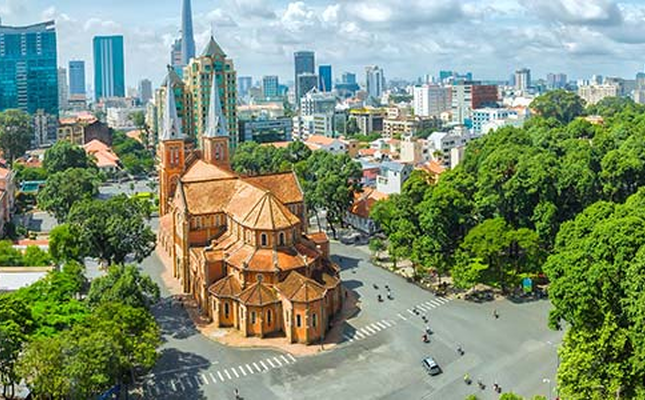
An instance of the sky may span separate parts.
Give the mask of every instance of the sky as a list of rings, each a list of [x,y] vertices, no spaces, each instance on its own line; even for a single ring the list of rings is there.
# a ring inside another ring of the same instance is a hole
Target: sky
[[[345,71],[358,73],[359,80],[363,79],[365,66],[375,64],[384,68],[386,77],[412,79],[429,74],[436,76],[441,69],[473,72],[476,79],[507,79],[517,68],[530,67],[534,78],[544,77],[548,72],[563,72],[573,79],[597,75],[631,77],[645,68],[645,0],[311,0],[299,1],[275,0],[192,0],[195,38],[200,53],[211,33],[234,62],[239,76],[253,76],[256,81],[263,75],[279,75],[282,83],[293,79],[293,51],[314,50],[317,64],[332,64],[335,78]],[[156,86],[163,78],[173,40],[179,35],[181,0],[0,0],[0,16],[4,25],[20,25],[55,19],[57,23],[59,64],[65,67],[70,59],[86,60],[88,83],[92,78],[91,37],[106,34],[124,34],[126,50],[126,86],[135,87],[141,78],[150,78]]]

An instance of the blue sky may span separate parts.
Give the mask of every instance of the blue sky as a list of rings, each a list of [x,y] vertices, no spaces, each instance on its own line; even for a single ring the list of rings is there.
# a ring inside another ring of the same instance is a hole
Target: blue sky
[[[284,81],[292,79],[292,51],[307,49],[317,51],[317,62],[332,64],[337,77],[344,71],[354,71],[362,77],[365,65],[378,64],[384,68],[387,77],[414,78],[428,73],[436,75],[440,69],[471,70],[479,79],[505,79],[517,68],[528,66],[538,78],[549,72],[564,72],[575,78],[596,74],[631,77],[645,65],[645,0],[618,1],[600,0],[307,0],[300,1],[268,0],[192,0],[197,47],[201,50],[213,27],[216,39],[235,62],[239,75],[251,75],[257,80],[263,75],[276,74]],[[178,35],[180,0],[0,0],[0,15],[4,24],[17,25],[53,18],[58,22],[59,64],[64,65],[71,59],[85,59],[88,65],[88,80],[92,78],[91,39],[96,34],[124,34],[126,43],[127,86],[135,86],[140,78],[147,77],[157,84],[163,76],[171,42]]]

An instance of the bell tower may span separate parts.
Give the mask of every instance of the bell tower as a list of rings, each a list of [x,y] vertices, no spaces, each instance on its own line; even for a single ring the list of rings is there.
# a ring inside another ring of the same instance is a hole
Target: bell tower
[[[217,75],[213,72],[212,84],[206,128],[202,135],[202,145],[204,161],[222,168],[230,169],[229,146],[229,136],[227,126],[227,120],[224,115],[219,92],[219,86],[217,80]]]
[[[159,194],[160,216],[165,215],[169,210],[169,206],[185,166],[186,151],[185,146],[185,136],[182,131],[182,124],[180,119],[177,115],[176,103],[173,87],[169,78],[167,82],[163,113],[163,121],[159,141],[158,154],[160,162],[159,185]]]

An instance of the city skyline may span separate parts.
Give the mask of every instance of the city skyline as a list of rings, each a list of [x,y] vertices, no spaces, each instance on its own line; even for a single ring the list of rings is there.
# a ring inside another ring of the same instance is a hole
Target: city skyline
[[[233,59],[241,76],[250,74],[256,82],[264,75],[278,75],[284,83],[293,80],[293,51],[315,50],[317,63],[333,65],[335,72],[349,71],[357,73],[362,83],[365,65],[379,64],[383,66],[389,78],[411,79],[428,74],[436,75],[440,69],[472,70],[477,79],[505,79],[517,69],[528,67],[535,78],[545,77],[548,72],[563,72],[573,79],[597,74],[630,77],[643,69],[643,60],[638,56],[645,51],[645,6],[637,1],[581,0],[488,0],[464,2],[415,1],[405,10],[399,10],[392,0],[341,2],[315,0],[304,2],[245,0],[225,0],[217,2],[192,0],[193,20],[197,54],[205,46],[211,31]],[[126,50],[126,81],[132,83],[148,77],[157,87],[164,75],[171,44],[180,35],[181,17],[181,0],[165,1],[161,3],[116,1],[108,8],[65,0],[7,0],[0,7],[0,16],[4,25],[25,25],[52,19],[56,20],[59,42],[59,64],[64,67],[72,59],[86,60],[88,71],[93,71],[91,60],[92,38],[97,35],[124,34]],[[154,5],[155,19],[141,19]]]

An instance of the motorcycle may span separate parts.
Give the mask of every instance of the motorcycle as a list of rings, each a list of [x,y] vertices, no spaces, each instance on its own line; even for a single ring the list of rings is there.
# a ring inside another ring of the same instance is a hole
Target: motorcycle
[[[464,382],[468,385],[470,385],[472,382],[471,377],[470,379],[469,375],[465,375],[464,378]]]
[[[427,334],[424,334],[422,337],[423,342],[425,343],[429,343],[430,341]]]
[[[379,293],[378,297],[378,301],[380,302],[383,302],[383,299],[381,295]]]

